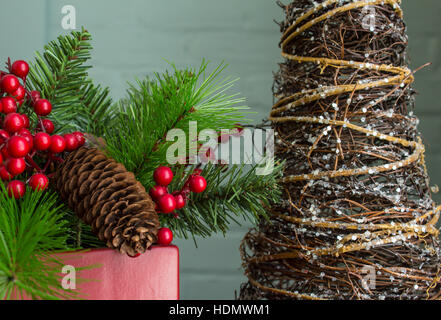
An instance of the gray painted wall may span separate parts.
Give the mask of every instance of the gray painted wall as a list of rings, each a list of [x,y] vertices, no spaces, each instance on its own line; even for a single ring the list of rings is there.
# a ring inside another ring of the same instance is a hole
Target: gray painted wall
[[[271,107],[272,71],[277,69],[277,63],[280,59],[277,45],[280,37],[278,27],[272,19],[282,19],[282,12],[273,0],[128,0],[124,1],[108,0],[62,0],[15,0],[2,3],[0,14],[0,37],[1,41],[0,62],[10,56],[14,58],[32,59],[35,50],[41,50],[44,44],[64,32],[61,26],[61,7],[69,4],[75,6],[77,13],[77,27],[84,25],[93,35],[94,52],[92,77],[112,90],[112,95],[116,100],[124,95],[127,81],[167,68],[166,60],[174,62],[179,66],[198,66],[204,57],[214,64],[224,61],[230,65],[226,74],[241,78],[237,88],[247,99],[247,104],[259,113],[254,117],[257,122],[267,115]],[[437,0],[404,0],[403,6],[409,30],[412,67],[416,68],[431,60],[433,64],[417,74],[415,86],[420,93],[417,105],[417,113],[421,119],[420,128],[424,136],[427,149],[427,158],[432,184],[441,184],[441,170],[437,167],[441,162],[441,29],[439,22],[441,15],[441,2]],[[240,241],[248,227],[244,227],[234,227],[226,238],[219,236],[199,241],[197,250],[192,241],[175,240],[181,251],[181,299],[231,299],[243,280],[238,249]],[[441,197],[436,195],[437,202],[441,202]]]

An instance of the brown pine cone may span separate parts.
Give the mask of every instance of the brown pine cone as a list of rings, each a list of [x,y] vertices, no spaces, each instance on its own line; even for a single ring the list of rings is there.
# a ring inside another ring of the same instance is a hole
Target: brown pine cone
[[[54,175],[52,184],[69,207],[86,223],[92,226],[92,231],[109,247],[132,256],[138,253],[144,253],[151,245],[157,241],[157,234],[159,227],[159,220],[155,210],[155,205],[143,186],[136,179],[133,173],[127,171],[123,165],[108,157],[101,151],[95,148],[84,147],[72,152],[58,168]]]

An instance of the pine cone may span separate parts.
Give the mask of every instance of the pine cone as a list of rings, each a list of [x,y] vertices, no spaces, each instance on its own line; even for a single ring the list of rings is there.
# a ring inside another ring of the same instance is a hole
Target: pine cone
[[[92,226],[92,231],[109,247],[132,256],[138,253],[144,253],[152,244],[156,242],[159,225],[159,220],[155,210],[155,205],[143,186],[136,179],[133,173],[127,171],[123,165],[108,157],[101,151],[95,148],[83,147],[76,151],[72,152],[58,168],[54,175],[52,184],[69,207],[86,223]]]

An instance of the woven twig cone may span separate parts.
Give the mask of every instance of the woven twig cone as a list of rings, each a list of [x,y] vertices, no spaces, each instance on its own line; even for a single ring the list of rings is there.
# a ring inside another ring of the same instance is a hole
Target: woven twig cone
[[[109,247],[132,256],[138,253],[144,253],[152,244],[156,242],[159,225],[158,217],[155,211],[155,205],[143,186],[136,179],[133,173],[127,171],[123,165],[107,157],[105,153],[95,148],[83,147],[76,151],[72,152],[58,168],[53,178],[53,184],[63,199],[85,223],[92,226],[92,231]]]
[[[413,115],[414,93],[410,86],[414,76],[407,67],[407,38],[399,0],[346,1],[342,0],[297,0],[286,6],[280,4],[286,14],[286,20],[280,24],[283,34],[281,45],[285,60],[275,78],[274,90],[276,102],[270,116],[276,135],[276,157],[287,161],[282,183],[285,191],[283,201],[270,209],[272,214],[270,221],[265,221],[246,235],[241,247],[244,268],[249,281],[242,286],[240,299],[436,299],[440,297],[440,252],[437,226],[439,210],[431,198],[429,181],[424,162],[424,149],[417,129],[418,119]]]

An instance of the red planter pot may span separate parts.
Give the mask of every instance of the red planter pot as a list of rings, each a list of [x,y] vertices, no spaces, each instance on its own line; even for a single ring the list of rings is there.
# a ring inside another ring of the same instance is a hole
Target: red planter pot
[[[78,279],[76,286],[81,298],[91,300],[179,300],[179,248],[173,245],[168,246],[154,246],[144,254],[136,258],[132,258],[110,249],[94,249],[90,251],[73,254],[59,255],[65,265],[72,266],[76,269],[93,265],[101,265],[95,268],[78,271],[76,275]],[[80,281],[84,278],[88,281]]]
[[[56,254],[57,258],[63,262],[64,270],[60,270],[61,279],[60,288],[72,290],[78,294],[75,298],[90,300],[179,300],[179,248],[173,245],[165,246],[156,245],[139,257],[133,258],[110,249],[90,249],[92,250]],[[28,296],[20,297],[15,293],[10,297],[14,300],[18,299],[29,300]],[[75,287],[71,286],[75,282]]]

